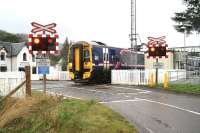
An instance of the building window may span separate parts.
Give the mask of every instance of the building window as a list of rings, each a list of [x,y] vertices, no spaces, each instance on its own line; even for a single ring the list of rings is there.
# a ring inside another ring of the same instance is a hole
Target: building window
[[[6,72],[7,71],[7,67],[5,66],[0,66],[0,72]]]
[[[25,73],[25,71],[24,67],[19,67],[18,71],[19,70],[20,71],[24,71]]]
[[[25,52],[23,55],[23,61],[27,61],[27,56]]]
[[[3,52],[1,52],[1,60],[4,61],[5,61],[5,53]]]
[[[36,71],[37,73],[36,68],[36,67],[32,67],[32,74],[37,74]]]

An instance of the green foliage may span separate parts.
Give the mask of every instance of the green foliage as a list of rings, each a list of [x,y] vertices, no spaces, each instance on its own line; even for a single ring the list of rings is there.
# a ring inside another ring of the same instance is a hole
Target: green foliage
[[[19,40],[19,42],[28,42],[28,35],[26,34],[21,33],[17,33],[16,35]]]
[[[187,9],[184,11],[175,13],[175,16],[171,19],[173,20],[178,24],[174,26],[177,31],[180,32],[185,32],[186,30],[187,34],[191,34],[193,32],[191,31],[196,31],[198,34],[200,31],[200,24],[199,26],[200,20],[200,4],[199,0],[183,0],[185,5],[187,6]]]
[[[8,109],[4,115],[6,115],[12,118],[4,124],[3,128],[0,128],[0,133],[12,132],[21,133],[21,132],[26,133],[36,133],[34,132],[41,133],[47,132],[56,133],[137,133],[136,129],[126,121],[123,117],[104,106],[94,101],[85,101],[69,99],[64,100],[59,98],[47,97],[41,98],[37,93],[37,99],[26,100],[28,106],[24,107],[22,103],[13,103],[13,106],[19,105],[15,110]],[[15,111],[18,113],[14,113],[14,116],[9,116],[10,112]],[[0,125],[0,127],[2,123],[0,118]],[[2,115],[1,118],[5,118]],[[12,106],[8,107],[12,108]],[[23,112],[22,114],[19,112]],[[1,114],[1,109],[0,112]]]
[[[200,84],[169,84],[169,85],[168,89],[165,89],[166,90],[173,91],[178,93],[182,93],[193,94],[200,95]],[[163,89],[165,88],[163,88],[163,84],[160,84],[156,86],[153,88]]]
[[[52,65],[54,66],[55,65],[60,61],[61,57],[60,55],[51,55],[49,56],[51,64]]]
[[[186,84],[170,84],[169,86],[170,90],[172,90],[176,92],[184,93],[195,94],[200,94],[200,85]]]
[[[65,71],[67,70],[67,61],[68,53],[69,45],[68,38],[66,38],[65,43],[64,41],[63,47],[61,51],[62,67],[62,70]]]
[[[0,41],[5,42],[19,43],[20,42],[27,42],[28,40],[27,34],[18,33],[16,34],[9,33],[5,31],[1,30],[0,31]]]
[[[14,34],[12,34],[2,30],[0,30],[0,41],[6,42],[10,42],[17,43],[19,42],[19,38]]]

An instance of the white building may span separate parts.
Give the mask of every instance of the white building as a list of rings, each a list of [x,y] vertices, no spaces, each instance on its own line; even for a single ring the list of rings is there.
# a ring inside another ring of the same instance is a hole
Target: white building
[[[36,65],[35,58],[30,54],[29,53],[28,49],[25,42],[20,43],[16,43],[0,42],[0,72],[9,72],[24,71],[24,67],[27,65],[30,65],[31,67],[31,71],[32,73],[36,73]]]

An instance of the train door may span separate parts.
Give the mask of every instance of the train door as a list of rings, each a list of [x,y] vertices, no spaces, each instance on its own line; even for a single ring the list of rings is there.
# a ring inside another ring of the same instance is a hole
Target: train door
[[[74,66],[73,64],[74,70],[74,78],[77,79],[82,79],[83,75],[83,57],[82,59],[83,55],[83,46],[82,45],[78,45],[73,48],[74,50],[73,49],[74,53]]]
[[[106,72],[109,68],[109,59],[108,48],[103,48],[103,62],[104,70],[106,70]]]
[[[103,79],[105,83],[110,83],[111,79],[110,63],[109,60],[109,49],[107,48],[103,48],[103,59],[104,73],[104,79]]]
[[[74,56],[75,54],[75,71],[80,71],[80,50],[77,46],[74,51],[75,51],[74,54],[75,52]]]

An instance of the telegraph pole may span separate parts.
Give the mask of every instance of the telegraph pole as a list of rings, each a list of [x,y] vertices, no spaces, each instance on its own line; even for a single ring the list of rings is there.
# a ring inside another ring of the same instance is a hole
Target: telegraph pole
[[[134,58],[135,63],[133,64],[137,65],[137,48],[136,50],[137,43],[137,39],[136,24],[136,0],[131,0],[131,34],[129,35],[131,43],[131,51],[135,51],[135,57],[134,55],[135,59]],[[136,65],[135,67],[137,68]]]
[[[136,0],[131,0],[131,35],[130,33],[131,46],[132,50],[134,47],[135,46],[137,45],[137,40],[136,25]]]

